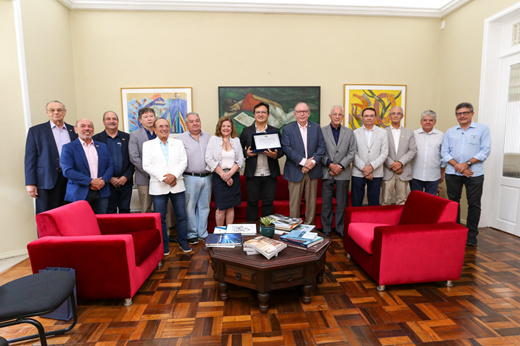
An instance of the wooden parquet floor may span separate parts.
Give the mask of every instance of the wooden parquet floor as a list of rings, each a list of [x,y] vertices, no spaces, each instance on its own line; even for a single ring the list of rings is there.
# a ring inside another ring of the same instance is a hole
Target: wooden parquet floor
[[[425,346],[450,345],[520,345],[520,239],[492,229],[481,229],[478,248],[467,248],[462,276],[452,288],[445,287],[442,282],[387,287],[386,292],[377,292],[375,283],[354,262],[347,259],[340,239],[336,237],[327,254],[327,266],[323,283],[314,288],[311,305],[302,304],[299,289],[276,291],[272,294],[268,314],[261,314],[255,291],[230,285],[230,298],[226,303],[220,300],[208,253],[203,244],[195,245],[193,254],[185,254],[173,245],[171,255],[165,258],[163,267],[155,271],[141,288],[130,307],[123,306],[122,300],[78,301],[79,322],[74,330],[62,336],[48,339],[50,345],[124,346],[157,345],[312,345],[421,345]],[[0,285],[30,273],[30,266],[28,259],[0,275]],[[27,324],[0,329],[0,335],[6,338],[21,336],[36,332]],[[63,328],[64,322],[40,318],[46,328]],[[36,341],[22,345],[40,344]]]

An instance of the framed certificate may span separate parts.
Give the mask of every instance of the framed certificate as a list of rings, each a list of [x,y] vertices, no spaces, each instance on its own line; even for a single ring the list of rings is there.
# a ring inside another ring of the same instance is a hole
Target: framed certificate
[[[281,145],[279,136],[277,132],[269,132],[265,133],[256,133],[252,134],[252,151],[255,153],[266,151],[267,149],[274,150],[281,149]]]

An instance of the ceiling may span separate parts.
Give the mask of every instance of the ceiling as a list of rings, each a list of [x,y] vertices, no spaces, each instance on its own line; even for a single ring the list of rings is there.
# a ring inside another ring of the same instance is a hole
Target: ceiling
[[[258,13],[310,14],[341,15],[388,16],[421,17],[442,18],[472,0],[282,0],[228,0],[224,1],[218,0],[58,0],[68,8],[72,10],[106,10],[139,11],[178,11],[201,12],[225,12]]]

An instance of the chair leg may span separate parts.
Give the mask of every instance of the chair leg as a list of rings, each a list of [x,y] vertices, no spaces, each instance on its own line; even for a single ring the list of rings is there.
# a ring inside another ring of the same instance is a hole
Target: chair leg
[[[351,258],[350,254],[348,253],[346,253],[346,258],[350,260]]]
[[[133,301],[132,302],[132,298],[126,298],[124,301],[124,306],[128,306],[132,305]]]
[[[385,285],[379,285],[378,287],[377,285],[377,290],[381,292],[385,291]]]
[[[453,283],[452,280],[449,280],[444,284],[448,287],[453,287]]]
[[[159,261],[158,266],[157,264],[157,269],[161,269],[163,265],[162,261],[163,260]]]
[[[38,334],[35,334],[14,339],[8,340],[9,343],[11,343],[33,339],[39,337],[41,342],[41,346],[47,346],[46,337],[49,337],[61,335],[73,329],[76,324],[78,319],[76,303],[74,297],[74,292],[72,291],[69,297],[73,314],[73,321],[71,325],[67,328],[58,330],[45,332],[41,323],[35,320],[28,318],[2,323],[0,323],[0,328],[7,326],[19,324],[24,323],[29,323],[35,326],[38,330]]]

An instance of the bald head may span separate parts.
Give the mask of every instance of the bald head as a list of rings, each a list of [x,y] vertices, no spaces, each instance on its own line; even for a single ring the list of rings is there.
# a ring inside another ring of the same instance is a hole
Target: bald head
[[[94,126],[92,122],[88,119],[84,118],[76,121],[75,127],[75,131],[82,140],[88,143],[90,143],[91,142],[94,131]]]

